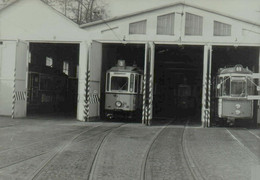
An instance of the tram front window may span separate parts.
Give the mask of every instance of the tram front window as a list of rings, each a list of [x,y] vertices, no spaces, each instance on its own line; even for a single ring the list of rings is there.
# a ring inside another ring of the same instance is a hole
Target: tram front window
[[[245,97],[246,93],[246,81],[242,79],[232,79],[231,84],[231,96],[238,97]]]
[[[223,88],[223,96],[229,96],[230,94],[230,77],[224,77]]]
[[[115,76],[111,78],[111,90],[127,91],[128,91],[128,77],[115,77]]]

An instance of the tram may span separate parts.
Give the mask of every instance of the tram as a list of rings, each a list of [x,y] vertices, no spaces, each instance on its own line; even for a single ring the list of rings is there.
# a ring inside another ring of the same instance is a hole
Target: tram
[[[216,81],[216,87],[217,113],[219,118],[229,125],[233,125],[237,119],[248,121],[252,120],[253,116],[253,108],[254,104],[253,100],[248,99],[248,96],[254,94],[253,72],[247,68],[245,68],[241,65],[235,65],[237,66],[226,68],[222,68],[218,70]]]
[[[123,116],[129,118],[133,117],[135,115],[139,112],[141,112],[142,102],[142,87],[143,71],[135,65],[131,66],[125,66],[125,60],[118,60],[117,65],[109,69],[106,73],[105,101],[105,113],[107,118],[111,119],[117,116]]]
[[[178,87],[178,101],[177,106],[179,110],[180,113],[190,114],[194,113],[195,105],[195,99],[192,92],[193,88],[193,86],[186,84],[179,84]]]
[[[68,92],[67,85],[68,87],[68,76],[65,74],[51,68],[47,67],[41,68],[32,64],[29,65],[30,70],[28,74],[28,86],[27,101],[28,113],[49,113],[56,112],[65,111],[67,104],[66,100]]]

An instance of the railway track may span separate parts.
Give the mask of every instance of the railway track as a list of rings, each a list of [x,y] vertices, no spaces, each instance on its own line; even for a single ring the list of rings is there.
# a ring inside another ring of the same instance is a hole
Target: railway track
[[[117,127],[113,128],[104,135],[101,140],[100,143],[99,143],[95,153],[92,161],[91,162],[90,170],[89,174],[87,178],[87,180],[93,180],[93,179],[95,175],[95,170],[97,166],[97,162],[99,157],[100,152],[101,152],[105,142],[110,134],[115,130],[120,128],[121,127],[127,123],[123,123],[125,124],[122,124]]]
[[[0,150],[0,154],[6,152],[18,149],[24,148],[30,146],[36,145],[40,143],[46,142],[50,140],[56,139],[61,137],[68,136],[72,134],[77,133],[79,130],[81,133],[82,129],[78,130],[76,130],[71,132],[65,133],[62,135],[57,136],[49,138],[47,138],[43,140],[36,141],[31,143],[24,144],[16,147],[4,149],[5,150]],[[8,127],[10,127],[9,125]]]
[[[91,130],[93,130],[101,126],[102,125],[95,127],[92,128],[82,132],[74,136],[71,140],[56,151],[46,160],[45,161],[34,173],[29,179],[34,180],[38,178],[45,167],[46,167],[60,154],[67,148],[72,145],[73,142],[77,143],[85,140],[97,135],[98,134],[94,134],[91,136],[89,136],[80,140],[78,140],[81,135]],[[88,178],[89,180],[91,176],[91,172],[93,171],[95,162],[98,156],[98,153],[102,147],[102,145],[109,134],[114,130],[120,127],[125,124],[121,124],[121,125],[114,127],[112,127],[102,132],[102,133],[106,133],[105,134],[102,138],[98,146],[97,150],[95,154],[91,165],[91,168]]]
[[[205,179],[202,174],[198,167],[198,166],[193,159],[187,147],[187,144],[185,139],[185,135],[188,124],[188,121],[185,119],[181,121],[186,121],[186,122],[183,126],[183,131],[182,129],[181,135],[180,144],[182,151],[181,153],[183,154],[184,160],[188,169],[189,170],[191,175],[194,180],[205,180]],[[145,154],[145,157],[142,165],[141,172],[140,180],[145,180],[147,179],[146,175],[147,163],[149,156],[151,150],[156,141],[167,127],[172,124],[173,121],[171,121],[161,129],[154,137]],[[180,127],[178,124],[176,127]]]
[[[192,157],[192,156],[188,148],[187,147],[186,138],[185,140],[185,135],[188,123],[190,122],[188,120],[184,126],[182,133],[181,144],[182,148],[182,152],[184,156],[185,161],[189,170],[190,171],[192,176],[194,180],[206,180],[202,174],[202,173],[198,167],[199,167],[196,163]]]
[[[173,120],[172,120],[169,122],[160,129],[153,138],[148,148],[145,153],[141,168],[141,175],[140,173],[141,180],[145,180],[146,178],[146,171],[145,171],[147,164],[147,162],[149,155],[150,152],[152,147],[156,140],[166,127],[170,125],[171,124]]]
[[[56,150],[55,153],[56,155],[63,147],[67,146],[67,144],[71,143],[76,140],[79,136],[91,130],[100,127],[98,126],[94,126],[96,127],[89,128],[85,130],[79,130],[64,134],[64,135],[54,137],[46,139],[42,141],[38,141],[20,146],[13,148],[11,148],[0,151],[0,155],[6,153],[10,153],[10,151],[19,151],[20,148],[22,152],[24,148],[28,148],[32,147],[32,148],[38,144],[42,143],[43,142],[48,142],[48,140],[50,140],[60,138],[65,136],[69,136],[69,135],[74,133],[80,131],[80,133],[78,133],[71,139],[70,139],[68,143],[66,143]],[[47,151],[40,153],[36,153],[35,155],[23,158],[19,160],[14,160],[14,162],[8,163],[3,166],[0,166],[0,169],[2,169],[18,164],[29,160],[40,156],[46,154],[47,154],[53,151],[53,149],[49,150],[45,150]]]
[[[236,131],[238,129],[225,128],[227,132],[240,146],[252,159],[256,159],[260,160],[259,153],[259,151],[254,149],[251,145],[250,143],[254,142],[254,144],[259,144],[260,138],[259,136],[248,129],[246,128],[243,129],[244,131]],[[249,140],[247,135],[243,132],[245,131],[249,133],[247,134],[250,135],[250,139]],[[240,134],[243,133],[242,135]]]

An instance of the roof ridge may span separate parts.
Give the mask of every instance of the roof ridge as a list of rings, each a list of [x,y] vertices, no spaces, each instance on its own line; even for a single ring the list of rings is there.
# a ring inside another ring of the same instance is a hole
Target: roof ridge
[[[189,3],[182,1],[177,1],[179,2],[172,3],[165,5],[163,5],[159,7],[155,7],[148,9],[131,13],[130,13],[123,15],[117,16],[110,18],[93,22],[88,23],[80,25],[81,28],[88,27],[104,23],[105,22],[109,22],[121,19],[146,13],[156,10],[163,9],[173,6],[181,5],[188,6],[205,11],[223,16],[233,19],[251,24],[258,26],[260,26],[257,22],[253,22],[249,20],[244,19],[231,15],[217,11],[210,9],[205,8],[194,4],[189,2]]]

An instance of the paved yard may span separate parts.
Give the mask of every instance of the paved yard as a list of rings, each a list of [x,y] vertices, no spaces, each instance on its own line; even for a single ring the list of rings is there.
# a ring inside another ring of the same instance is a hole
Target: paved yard
[[[202,128],[198,125],[185,124],[189,119],[180,119],[160,121],[149,127],[137,123],[115,122],[81,122],[74,119],[57,117],[39,118],[13,119],[4,117],[0,117],[0,180],[21,180],[40,179],[44,180],[48,179],[53,180],[84,180],[128,180],[195,179],[220,180],[225,179],[229,180],[260,179],[260,129],[234,128]]]

